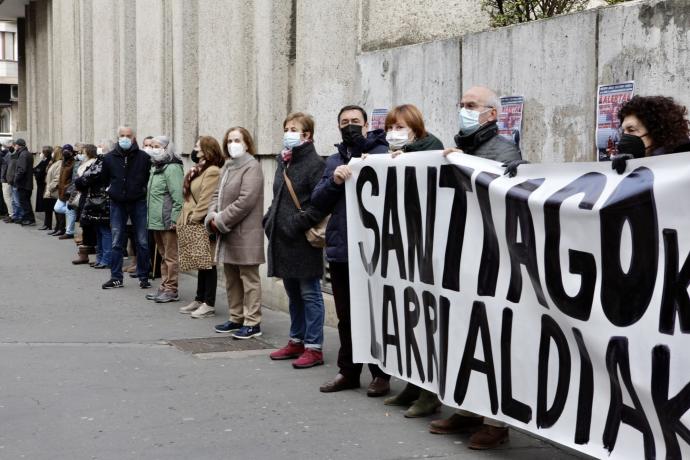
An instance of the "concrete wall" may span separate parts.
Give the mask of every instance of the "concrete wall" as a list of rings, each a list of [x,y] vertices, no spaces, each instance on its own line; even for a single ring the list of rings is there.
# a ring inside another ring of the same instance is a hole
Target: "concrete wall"
[[[685,0],[652,0],[638,1],[487,32],[488,19],[475,0],[413,0],[403,4],[390,0],[32,0],[26,8],[26,18],[18,22],[20,100],[17,127],[35,150],[42,145],[114,138],[117,125],[128,124],[138,128],[138,135],[170,134],[179,150],[189,152],[198,134],[210,134],[220,139],[229,126],[242,125],[254,133],[265,177],[266,207],[271,197],[276,154],[282,145],[282,121],[289,111],[308,111],[316,117],[316,150],[327,156],[340,138],[335,117],[342,104],[359,103],[369,110],[410,102],[422,109],[428,129],[449,146],[457,129],[457,108],[462,91],[475,84],[489,85],[502,95],[524,95],[525,102],[522,142],[524,156],[530,160],[551,162],[593,160],[596,85],[634,79],[638,94],[669,94],[690,105],[689,85],[690,4]],[[286,308],[284,292],[279,281],[264,279],[264,303]]]

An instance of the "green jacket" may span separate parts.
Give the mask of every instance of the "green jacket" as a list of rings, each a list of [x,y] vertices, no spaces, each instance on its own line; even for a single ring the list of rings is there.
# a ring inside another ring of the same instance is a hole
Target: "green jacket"
[[[172,225],[176,223],[183,206],[184,201],[183,196],[183,188],[184,172],[182,164],[175,162],[152,167],[149,179],[147,191],[147,208],[148,212],[147,221],[147,226],[149,230],[170,230]]]
[[[424,137],[404,146],[402,150],[405,152],[427,151],[432,150],[443,150],[443,145],[439,139],[432,134],[427,131],[427,135]]]

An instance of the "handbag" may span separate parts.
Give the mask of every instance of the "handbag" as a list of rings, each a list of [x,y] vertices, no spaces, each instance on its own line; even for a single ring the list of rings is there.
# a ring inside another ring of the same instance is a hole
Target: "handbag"
[[[71,184],[64,194],[69,196],[67,201],[67,205],[68,209],[73,210],[78,209],[81,196],[81,192],[77,191],[75,185]]]
[[[178,239],[178,253],[179,267],[180,271],[201,270],[211,269],[214,265],[213,256],[211,249],[211,241],[204,225],[200,223],[184,223],[176,227]],[[191,194],[192,199],[196,202],[196,198]]]
[[[305,236],[312,247],[323,249],[326,245],[325,237],[327,224],[331,215],[324,217],[324,219],[314,226],[305,231]],[[284,169],[283,174],[287,188],[297,209],[301,212],[303,212],[299,201],[292,185],[292,183]]]

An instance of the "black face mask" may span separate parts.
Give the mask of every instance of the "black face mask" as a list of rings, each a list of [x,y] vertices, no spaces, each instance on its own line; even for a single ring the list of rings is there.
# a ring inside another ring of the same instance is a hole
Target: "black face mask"
[[[197,163],[199,162],[198,154],[198,150],[194,149],[191,153],[190,158],[192,161],[192,162]]]
[[[356,147],[362,144],[365,140],[362,131],[363,126],[361,125],[350,124],[340,129],[343,141],[343,143],[349,147]]]
[[[644,143],[641,137],[629,134],[625,133],[627,134],[622,134],[621,138],[617,146],[617,149],[620,154],[629,154],[636,158],[640,158],[644,157],[646,152],[646,148]]]

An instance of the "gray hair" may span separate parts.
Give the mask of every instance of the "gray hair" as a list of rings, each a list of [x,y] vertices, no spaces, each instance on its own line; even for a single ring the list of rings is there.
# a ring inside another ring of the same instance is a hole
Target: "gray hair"
[[[126,125],[122,125],[118,127],[117,132],[117,136],[119,137],[120,132],[124,129],[130,129],[132,132],[132,134],[135,138],[136,136],[136,130],[134,127]]]
[[[489,107],[492,107],[496,109],[497,113],[501,113],[501,101],[497,94],[492,90],[488,90],[490,91],[490,96],[488,97],[485,105]]]

